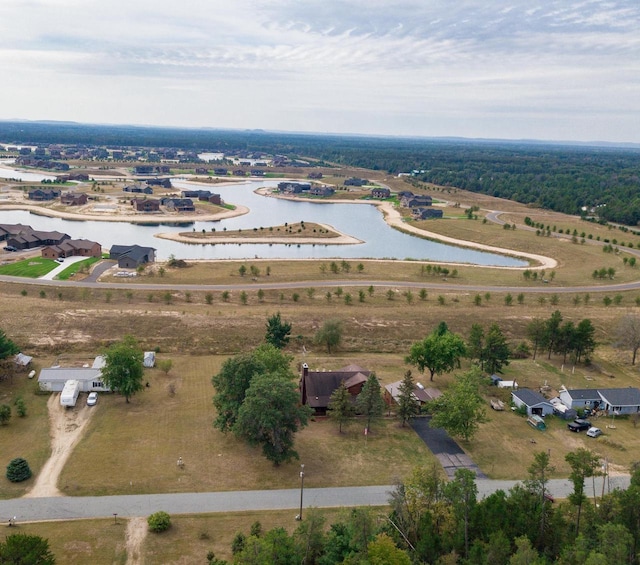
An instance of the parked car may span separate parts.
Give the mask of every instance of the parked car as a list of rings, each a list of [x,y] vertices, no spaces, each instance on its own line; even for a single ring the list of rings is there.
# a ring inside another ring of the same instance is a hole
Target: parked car
[[[577,418],[574,422],[567,424],[567,426],[570,431],[578,433],[582,431],[588,430],[591,428],[591,424],[588,420],[582,419]]]
[[[62,258],[58,258],[54,260],[59,263],[63,263],[64,261],[64,259]]]
[[[586,435],[589,437],[595,438],[599,437],[603,433],[601,429],[596,427],[590,427],[587,431]]]
[[[15,247],[10,245],[6,245],[8,246],[5,246],[5,251],[10,252],[15,252],[19,250]]]
[[[98,398],[98,393],[96,392],[90,392],[87,398],[87,405],[89,406],[93,406],[97,404]]]

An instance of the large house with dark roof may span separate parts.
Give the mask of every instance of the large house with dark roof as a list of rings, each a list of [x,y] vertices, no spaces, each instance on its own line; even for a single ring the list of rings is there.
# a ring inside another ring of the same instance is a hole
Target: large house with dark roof
[[[28,192],[28,199],[36,201],[50,201],[60,197],[61,191],[57,189],[46,189],[36,188]]]
[[[110,249],[109,259],[118,260],[118,266],[121,268],[132,268],[134,269],[141,265],[155,261],[155,249],[150,247],[144,247],[137,245],[113,245]]]
[[[343,382],[354,400],[361,391],[363,386],[371,372],[357,365],[349,365],[336,371],[310,371],[308,366],[305,362],[302,366],[302,372],[300,383],[301,403],[314,409],[317,416],[326,414],[331,395]]]
[[[622,388],[596,389],[577,389],[569,390],[563,387],[559,392],[560,399],[568,408],[579,409],[604,410],[608,412],[614,412],[618,414],[632,414],[640,412],[640,389],[634,387]]]
[[[51,245],[57,245],[70,238],[68,234],[55,231],[46,231],[34,230],[27,226],[27,229],[20,232],[7,238],[7,245],[12,246],[19,250],[31,249],[37,247]]]

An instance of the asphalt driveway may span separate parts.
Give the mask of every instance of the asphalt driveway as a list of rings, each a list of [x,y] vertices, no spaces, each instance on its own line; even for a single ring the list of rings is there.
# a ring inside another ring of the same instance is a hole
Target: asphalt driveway
[[[453,478],[457,469],[466,468],[473,472],[478,479],[486,479],[487,477],[454,440],[449,435],[444,429],[438,428],[431,428],[429,424],[431,419],[429,416],[425,417],[413,418],[410,423],[412,427],[427,446],[431,450],[441,463],[448,477]]]

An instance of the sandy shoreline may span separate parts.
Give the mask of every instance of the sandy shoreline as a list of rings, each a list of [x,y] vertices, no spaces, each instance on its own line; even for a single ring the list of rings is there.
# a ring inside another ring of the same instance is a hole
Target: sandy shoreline
[[[380,209],[387,224],[394,228],[409,234],[460,247],[474,249],[532,261],[535,265],[524,267],[499,267],[507,269],[555,269],[558,264],[554,258],[453,238],[405,224],[399,211],[389,202],[332,200],[304,200],[319,204],[327,203],[338,204],[342,203],[375,205]],[[82,221],[87,220],[113,222],[142,223],[185,223],[199,221],[215,221],[247,214],[250,210],[244,206],[239,205],[233,210],[225,210],[219,213],[204,215],[183,214],[169,215],[163,214],[137,215],[81,214],[66,212],[24,204],[0,204],[0,210],[24,210],[51,217]],[[364,243],[360,240],[340,232],[340,238],[289,238],[285,237],[263,238],[245,237],[223,238],[187,238],[178,234],[164,233],[154,234],[155,237],[183,243],[200,244],[267,244],[271,243],[282,244],[319,245],[350,245]],[[299,201],[298,197],[273,194],[271,188],[259,188],[256,192],[264,196]]]

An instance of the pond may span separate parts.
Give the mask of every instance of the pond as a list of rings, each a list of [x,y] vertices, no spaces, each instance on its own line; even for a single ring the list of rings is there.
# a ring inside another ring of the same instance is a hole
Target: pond
[[[220,194],[227,203],[246,206],[251,211],[244,215],[217,221],[197,221],[180,225],[155,223],[151,216],[149,226],[122,222],[80,221],[46,217],[23,211],[0,211],[0,223],[24,223],[40,230],[55,230],[67,233],[73,238],[84,238],[100,242],[103,246],[135,244],[157,248],[157,259],[164,260],[171,255],[184,259],[245,259],[254,258],[319,259],[338,258],[407,259],[465,263],[492,266],[526,266],[527,262],[515,258],[448,245],[412,236],[391,228],[384,220],[381,212],[373,205],[342,203],[319,203],[311,201],[293,201],[264,196],[254,193],[257,188],[275,186],[277,181],[250,181],[240,184],[207,186],[213,191]],[[188,231],[235,230],[240,229],[247,230],[300,221],[327,224],[364,242],[356,245],[294,244],[251,244],[243,243],[221,244],[187,244],[153,237],[157,233],[174,233]],[[194,188],[194,183],[176,179],[172,183],[179,188]]]

